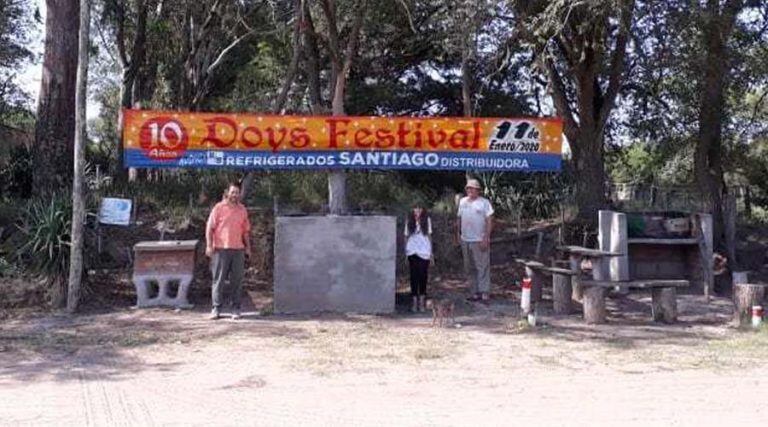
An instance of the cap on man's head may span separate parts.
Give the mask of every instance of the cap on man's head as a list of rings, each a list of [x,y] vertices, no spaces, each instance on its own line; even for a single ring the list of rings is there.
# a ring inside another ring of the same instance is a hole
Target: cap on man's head
[[[466,184],[465,187],[466,188],[474,188],[479,190],[482,189],[482,188],[479,181],[476,179],[469,179]]]

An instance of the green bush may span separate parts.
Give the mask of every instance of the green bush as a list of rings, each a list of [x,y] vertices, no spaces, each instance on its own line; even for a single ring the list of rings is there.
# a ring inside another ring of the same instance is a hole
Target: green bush
[[[509,215],[516,216],[519,212],[523,219],[542,219],[557,218],[562,204],[567,204],[571,200],[573,188],[568,184],[568,178],[565,174],[543,173],[528,174],[522,173],[506,173],[493,172],[480,174],[479,178],[483,181],[486,197],[490,200],[500,217]]]
[[[30,151],[22,145],[12,148],[9,157],[8,162],[0,167],[0,198],[4,198],[8,199],[29,197],[32,189],[32,156]]]
[[[20,214],[18,227],[23,237],[23,244],[16,250],[16,257],[20,265],[24,267],[27,272],[45,277],[49,284],[53,300],[56,304],[62,298],[68,273],[70,246],[71,218],[71,199],[63,194],[54,194],[46,198],[41,197],[29,200]]]
[[[4,257],[0,255],[0,277],[15,277],[19,274],[18,267]]]

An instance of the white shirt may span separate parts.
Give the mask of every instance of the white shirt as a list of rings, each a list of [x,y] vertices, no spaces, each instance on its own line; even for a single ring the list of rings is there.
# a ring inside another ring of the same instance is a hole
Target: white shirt
[[[427,234],[422,233],[419,222],[417,222],[414,233],[409,236],[408,227],[408,221],[413,219],[409,216],[405,223],[404,234],[407,239],[405,250],[406,256],[415,255],[425,260],[430,260],[432,255],[432,248],[431,243],[428,237],[432,235],[432,229],[431,218],[427,218],[427,223],[428,227]]]
[[[461,222],[461,240],[467,242],[482,242],[485,230],[485,222],[487,218],[493,215],[494,211],[489,201],[483,197],[479,197],[473,200],[465,196],[460,200],[457,214]]]

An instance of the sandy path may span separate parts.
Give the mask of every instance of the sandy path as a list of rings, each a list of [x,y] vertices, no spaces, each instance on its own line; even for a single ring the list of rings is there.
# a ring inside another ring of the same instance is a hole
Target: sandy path
[[[547,425],[728,425],[766,420],[768,367],[765,350],[753,351],[756,343],[764,347],[766,334],[742,336],[721,325],[682,324],[674,327],[657,327],[649,323],[584,328],[577,318],[557,319],[541,331],[516,333],[506,318],[461,319],[468,327],[442,331],[430,330],[427,318],[389,318],[363,317],[319,319],[252,318],[239,322],[203,322],[201,313],[123,312],[69,319],[49,319],[6,324],[0,330],[0,415],[1,425],[143,426],[158,425]]]

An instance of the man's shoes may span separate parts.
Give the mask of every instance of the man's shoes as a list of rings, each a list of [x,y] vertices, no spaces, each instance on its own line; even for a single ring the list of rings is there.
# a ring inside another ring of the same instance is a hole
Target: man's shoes
[[[220,312],[218,308],[216,307],[214,307],[211,311],[211,312],[208,318],[211,320],[215,320],[220,318]]]

